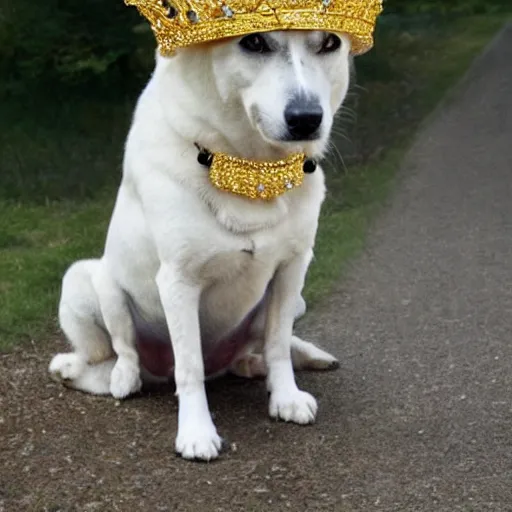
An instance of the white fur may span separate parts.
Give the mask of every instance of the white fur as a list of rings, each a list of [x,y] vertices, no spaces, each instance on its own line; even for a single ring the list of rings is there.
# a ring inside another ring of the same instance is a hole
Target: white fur
[[[325,369],[337,362],[332,356],[292,335],[294,318],[306,310],[300,295],[312,253],[320,209],[325,194],[322,169],[307,177],[303,186],[271,202],[254,202],[216,190],[209,182],[206,170],[197,163],[196,142],[213,151],[222,151],[248,158],[277,159],[299,150],[317,158],[325,152],[334,114],[347,93],[349,74],[349,42],[344,37],[341,50],[331,55],[316,55],[316,49],[323,35],[315,32],[279,32],[269,35],[280,49],[270,56],[248,55],[241,51],[237,40],[183,50],[170,60],[158,56],[155,73],[139,100],[126,146],[123,175],[102,258],[74,263],[64,278],[59,314],[61,325],[76,352],[57,355],[50,364],[50,373],[70,386],[93,393],[110,394],[121,399],[140,389],[139,360],[135,346],[138,329],[171,335],[179,409],[176,449],[184,458],[210,460],[218,456],[221,443],[209,411],[205,390],[201,338],[216,340],[235,328],[261,299],[270,283],[265,308],[251,330],[255,345],[262,345],[263,359],[249,352],[240,354],[232,370],[250,376],[266,374],[270,398],[269,413],[273,417],[302,424],[314,421],[317,408],[315,398],[297,388],[292,367]],[[285,106],[292,96],[301,92],[318,97],[325,113],[318,140],[291,143],[282,141]]]

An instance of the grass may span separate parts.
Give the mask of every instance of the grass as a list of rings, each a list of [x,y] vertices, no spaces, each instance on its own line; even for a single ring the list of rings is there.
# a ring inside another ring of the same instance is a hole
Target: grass
[[[135,98],[115,91],[110,97],[47,91],[36,99],[0,99],[0,309],[0,351],[28,342],[42,343],[56,332],[56,313],[61,277],[68,265],[76,259],[100,256],[119,178],[123,144]],[[391,190],[399,163],[410,141],[411,134],[468,67],[471,61],[500,27],[504,17],[486,16],[434,24],[421,20],[404,28],[400,19],[385,19],[380,28],[375,51],[359,60],[357,86],[349,101],[358,113],[356,121],[341,120],[341,124],[351,143],[337,136],[337,145],[344,156],[344,165],[334,156],[329,165],[329,196],[323,212],[314,262],[307,283],[306,298],[316,305],[330,290],[347,263],[361,251],[370,222]]]

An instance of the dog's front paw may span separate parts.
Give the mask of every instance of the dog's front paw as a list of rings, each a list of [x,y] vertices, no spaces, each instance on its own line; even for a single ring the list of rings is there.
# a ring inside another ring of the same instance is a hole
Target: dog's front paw
[[[57,354],[52,360],[49,366],[49,371],[53,379],[59,382],[63,382],[76,380],[84,371],[87,364],[84,358],[76,353],[63,353],[61,354]]]
[[[180,428],[178,434],[176,441],[176,452],[184,458],[189,460],[210,461],[218,457],[222,448],[223,443],[222,438],[218,435],[215,426],[213,424],[205,426],[200,424],[191,425],[187,428]]]
[[[120,399],[123,399],[139,391],[142,386],[140,375],[140,370],[138,364],[130,360],[119,358],[112,371],[110,381],[110,391],[113,397]]]
[[[317,402],[313,396],[306,392],[297,389],[291,392],[272,392],[270,398],[269,413],[272,418],[280,419],[287,422],[292,422],[300,424],[309,424],[314,422],[317,411]]]

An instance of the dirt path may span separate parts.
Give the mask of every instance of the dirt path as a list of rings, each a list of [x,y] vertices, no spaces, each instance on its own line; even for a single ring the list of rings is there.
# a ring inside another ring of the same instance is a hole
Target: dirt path
[[[190,464],[176,458],[173,452],[177,407],[170,387],[120,403],[65,390],[49,381],[46,370],[51,351],[30,349],[23,353],[0,356],[0,511],[183,511],[292,510],[469,512],[512,511],[512,65],[512,27],[500,35],[484,58],[480,59],[453,101],[432,119],[417,141],[406,166],[404,179],[390,206],[375,227],[367,250],[324,310],[310,317],[301,330],[341,356],[341,369],[336,373],[300,375],[300,384],[319,398],[320,412],[316,426],[305,428],[275,423],[267,418],[267,400],[263,383],[229,379],[211,384],[208,393],[219,431],[232,442],[232,450],[213,464]]]

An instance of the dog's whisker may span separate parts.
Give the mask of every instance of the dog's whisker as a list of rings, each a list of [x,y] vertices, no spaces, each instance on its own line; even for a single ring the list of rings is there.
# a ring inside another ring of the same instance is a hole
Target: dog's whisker
[[[347,172],[347,167],[345,163],[344,159],[339,149],[334,143],[330,142],[329,142],[328,146],[329,150],[329,154],[333,154],[338,159],[342,169],[345,172]],[[339,167],[335,167],[336,171]]]
[[[366,87],[359,85],[361,84],[353,83],[351,86],[352,89],[356,89],[359,91],[366,93],[368,93],[368,89]]]
[[[332,134],[336,136],[341,138],[347,142],[351,144],[353,143],[349,136],[343,131],[340,129],[338,130],[332,130]]]
[[[339,121],[343,122],[347,120],[351,123],[353,124],[357,121],[358,115],[356,111],[347,107],[347,108],[343,109],[339,109],[341,110],[336,114],[335,118],[338,122]]]
[[[339,110],[338,118],[342,119],[347,118],[351,120],[356,121],[358,117],[358,114],[355,110],[348,107],[346,107]]]

